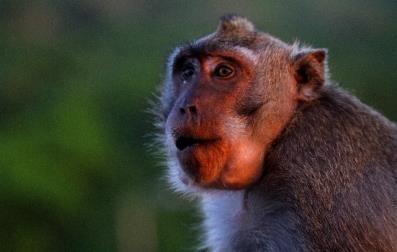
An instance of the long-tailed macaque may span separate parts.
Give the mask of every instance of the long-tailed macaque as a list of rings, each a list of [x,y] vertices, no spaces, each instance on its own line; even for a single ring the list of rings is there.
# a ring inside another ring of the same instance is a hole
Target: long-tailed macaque
[[[252,23],[242,17],[231,15],[222,18],[216,32],[194,42],[178,47],[169,58],[167,75],[160,99],[160,124],[169,167],[169,179],[176,190],[199,198],[204,217],[203,225],[205,233],[204,247],[216,251],[397,251],[397,126],[382,115],[330,81],[327,75],[327,51],[285,43],[270,35],[257,30]]]

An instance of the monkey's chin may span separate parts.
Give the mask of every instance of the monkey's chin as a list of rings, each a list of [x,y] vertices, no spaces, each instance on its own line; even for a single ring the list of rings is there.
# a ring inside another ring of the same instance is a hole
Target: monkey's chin
[[[264,151],[263,146],[247,139],[240,139],[239,141],[233,142],[219,140],[208,142],[204,144],[196,144],[182,150],[177,153],[178,159],[183,171],[193,183],[198,186],[206,188],[233,190],[238,190],[247,188],[257,181],[261,176],[264,157]]]
[[[196,184],[200,186],[205,187],[214,186],[218,184],[219,177],[221,173],[222,169],[226,164],[226,158],[228,150],[227,143],[220,140],[213,140],[200,143],[192,145],[177,152],[177,157],[184,173]]]

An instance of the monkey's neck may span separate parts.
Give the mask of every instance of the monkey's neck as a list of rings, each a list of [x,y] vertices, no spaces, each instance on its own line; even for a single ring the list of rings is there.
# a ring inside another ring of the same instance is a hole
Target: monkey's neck
[[[309,224],[299,216],[301,213],[290,209],[300,209],[307,212],[313,218],[319,212],[326,212],[338,205],[346,204],[346,209],[351,208],[348,201],[345,202],[342,196],[359,183],[369,183],[363,180],[365,173],[377,172],[370,169],[379,165],[396,163],[396,154],[384,152],[388,150],[395,150],[397,130],[393,124],[381,115],[344,91],[331,85],[324,88],[322,96],[317,100],[298,108],[294,117],[268,153],[264,165],[264,174],[259,183],[244,191],[220,191],[203,195],[202,202],[202,208],[205,215],[204,227],[207,234],[206,243],[216,251],[228,251],[235,238],[248,230],[258,230],[259,226],[263,236],[286,245],[288,240],[302,245],[300,241],[304,235],[298,228]],[[326,224],[329,220],[322,220],[320,215],[316,220]],[[384,168],[392,172],[392,168],[388,167]]]
[[[267,155],[264,167],[265,175],[280,172],[297,179],[301,175],[307,176],[308,171],[318,175],[334,175],[334,173],[343,173],[345,178],[361,171],[370,161],[383,160],[387,159],[387,154],[383,152],[385,145],[395,145],[396,127],[388,120],[380,114],[343,90],[333,85],[326,85],[319,99],[298,108],[293,118]]]
[[[234,191],[218,190],[204,193],[201,198],[201,206],[205,218],[203,223],[203,227],[205,231],[205,237],[203,247],[207,248],[211,248],[215,251],[226,251],[230,250],[229,246],[230,241],[236,232],[241,228],[241,224],[244,213],[244,204],[245,190]]]

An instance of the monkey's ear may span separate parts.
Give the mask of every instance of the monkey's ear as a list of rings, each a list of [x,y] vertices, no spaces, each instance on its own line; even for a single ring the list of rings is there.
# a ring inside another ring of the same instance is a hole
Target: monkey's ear
[[[298,53],[293,57],[294,63],[295,76],[294,76],[298,86],[298,99],[304,101],[309,101],[314,99],[318,97],[318,92],[324,84],[326,68],[326,63],[327,49],[310,49]]]
[[[253,32],[255,29],[254,25],[247,19],[244,17],[234,14],[229,14],[221,17],[220,22],[218,28],[218,32],[223,33],[235,33],[240,34]]]

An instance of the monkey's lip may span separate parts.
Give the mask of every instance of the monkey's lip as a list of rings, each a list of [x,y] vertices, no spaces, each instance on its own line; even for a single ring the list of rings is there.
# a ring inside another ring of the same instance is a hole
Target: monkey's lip
[[[201,138],[189,136],[180,136],[176,138],[175,144],[177,148],[179,151],[183,151],[189,149],[199,146],[201,146],[211,144],[219,140],[220,139],[214,138]]]

